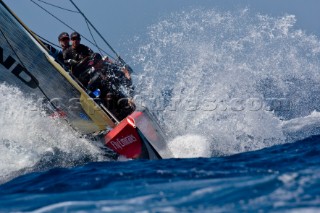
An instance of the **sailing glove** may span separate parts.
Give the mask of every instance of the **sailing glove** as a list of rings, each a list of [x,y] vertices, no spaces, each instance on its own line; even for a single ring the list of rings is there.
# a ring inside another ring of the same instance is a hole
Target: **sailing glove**
[[[77,64],[78,62],[77,61],[73,59],[69,59],[68,62],[71,66],[72,64],[72,66]]]

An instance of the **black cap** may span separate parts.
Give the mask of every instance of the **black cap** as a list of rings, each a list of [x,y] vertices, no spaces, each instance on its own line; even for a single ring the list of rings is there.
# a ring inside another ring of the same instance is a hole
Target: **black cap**
[[[74,32],[71,34],[71,38],[76,38],[80,39],[80,34],[76,32]]]
[[[69,34],[65,32],[62,32],[58,37],[58,39],[59,41],[64,38],[69,38]]]

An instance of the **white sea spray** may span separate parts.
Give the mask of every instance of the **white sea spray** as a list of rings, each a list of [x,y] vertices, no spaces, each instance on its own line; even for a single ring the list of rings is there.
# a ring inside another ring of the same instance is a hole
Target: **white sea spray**
[[[230,154],[254,150],[282,143],[291,142],[292,133],[282,129],[283,123],[293,119],[303,118],[318,110],[320,103],[318,96],[320,89],[320,65],[319,61],[320,41],[316,36],[307,34],[301,30],[295,28],[296,19],[294,15],[285,15],[281,17],[271,17],[267,15],[253,13],[247,8],[241,10],[224,12],[212,9],[197,9],[175,13],[163,19],[149,28],[147,38],[135,42],[140,43],[137,52],[134,57],[137,66],[142,66],[141,71],[134,78],[138,83],[136,100],[150,109],[156,116],[171,142],[176,143],[176,138],[197,135],[205,141],[211,149],[213,155]],[[191,139],[178,146],[200,146],[197,142]],[[195,153],[185,153],[185,156],[205,156],[204,152],[191,151]],[[319,129],[315,125],[311,134],[319,133]]]

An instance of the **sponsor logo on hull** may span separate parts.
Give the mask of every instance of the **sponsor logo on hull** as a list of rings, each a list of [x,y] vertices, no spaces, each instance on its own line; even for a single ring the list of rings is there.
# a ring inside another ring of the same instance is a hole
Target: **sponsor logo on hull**
[[[19,63],[12,69],[11,73],[15,75],[18,78],[24,83],[28,86],[34,89],[36,89],[39,85],[39,83],[37,79],[23,66]],[[3,54],[3,49],[0,45],[0,64],[5,68],[8,70],[9,70],[16,61],[12,56],[8,56],[4,61]]]
[[[136,137],[135,138],[132,134],[130,135],[125,137],[121,139],[117,139],[113,141],[110,141],[110,143],[113,147],[114,149],[119,150],[119,149],[121,150],[125,147],[137,141],[138,141]]]

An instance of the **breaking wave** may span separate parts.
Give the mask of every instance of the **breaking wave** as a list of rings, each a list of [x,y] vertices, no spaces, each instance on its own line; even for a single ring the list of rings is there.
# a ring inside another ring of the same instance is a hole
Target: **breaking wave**
[[[35,171],[39,171],[56,167],[68,167],[78,165],[90,161],[96,161],[105,160],[102,151],[87,139],[83,138],[73,129],[61,120],[50,118],[46,114],[36,102],[31,97],[27,97],[18,89],[4,84],[0,84],[0,96],[1,100],[0,109],[0,164],[0,183],[28,172]]]
[[[320,66],[319,60],[320,42],[317,37],[295,28],[296,19],[294,15],[287,15],[280,17],[271,17],[267,15],[255,14],[248,9],[244,9],[236,11],[222,12],[212,9],[196,9],[172,14],[149,28],[146,38],[134,40],[139,46],[133,59],[137,67],[141,67],[141,71],[135,77],[138,83],[136,101],[150,109],[155,114],[171,141],[172,152],[182,149],[187,152],[178,154],[179,157],[206,157],[239,153],[290,142],[316,134],[320,133],[318,118],[320,102],[318,95],[320,91]],[[210,153],[200,148],[204,145],[198,141],[203,141],[209,149]],[[308,131],[297,131],[295,127],[302,129],[308,128]]]

